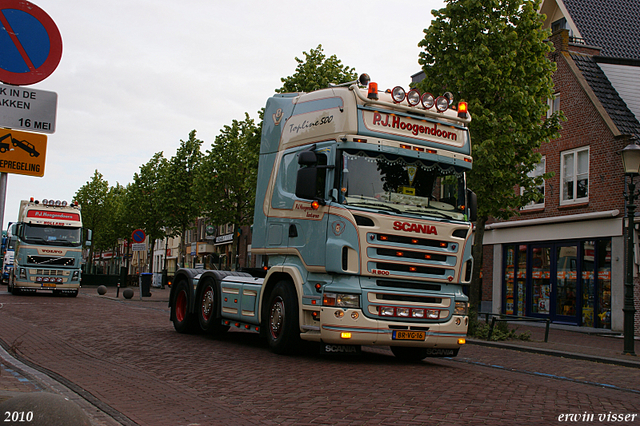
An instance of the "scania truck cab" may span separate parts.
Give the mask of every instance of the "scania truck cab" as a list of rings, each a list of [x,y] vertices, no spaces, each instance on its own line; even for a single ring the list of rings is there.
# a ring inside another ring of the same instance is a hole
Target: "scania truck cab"
[[[461,286],[470,282],[472,267],[471,246],[472,224],[475,214],[476,195],[466,189],[466,173],[473,166],[468,125],[471,119],[465,102],[454,105],[451,95],[437,96],[399,87],[381,93],[365,74],[358,81],[308,93],[279,94],[267,100],[262,131],[251,251],[260,257],[265,274],[261,277],[235,272],[183,269],[176,272],[170,300],[172,322],[178,332],[204,331],[216,334],[233,326],[262,333],[275,353],[295,352],[301,340],[318,342],[325,352],[351,352],[365,345],[389,346],[397,357],[416,360],[431,356],[455,356],[465,341],[468,321],[468,299]]]

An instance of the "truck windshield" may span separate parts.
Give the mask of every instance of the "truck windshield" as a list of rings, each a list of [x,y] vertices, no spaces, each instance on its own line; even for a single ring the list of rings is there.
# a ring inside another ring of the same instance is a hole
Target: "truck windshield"
[[[464,212],[465,196],[465,181],[463,169],[419,159],[398,156],[376,152],[346,151],[342,152],[342,165],[340,175],[340,202],[346,205],[458,220],[465,220]]]
[[[25,224],[22,233],[22,240],[28,243],[37,244],[75,246],[79,246],[80,244],[81,229],[74,227],[62,227],[44,226]]]

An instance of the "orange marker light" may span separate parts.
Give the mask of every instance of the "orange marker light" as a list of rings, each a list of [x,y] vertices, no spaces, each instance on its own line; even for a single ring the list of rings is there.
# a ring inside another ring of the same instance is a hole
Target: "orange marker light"
[[[458,117],[463,118],[467,118],[468,114],[468,107],[467,102],[462,101],[458,103]]]
[[[370,82],[368,86],[368,98],[371,99],[377,100],[378,98],[378,84],[374,82]]]

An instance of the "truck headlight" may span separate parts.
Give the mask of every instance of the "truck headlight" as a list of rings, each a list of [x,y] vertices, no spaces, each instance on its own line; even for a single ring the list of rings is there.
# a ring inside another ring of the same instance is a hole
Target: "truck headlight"
[[[359,299],[360,301],[359,295],[353,294],[329,293],[325,293],[323,299],[323,306],[332,306],[354,308],[359,308],[360,306]]]
[[[26,279],[27,278],[26,273],[26,269],[24,268],[20,268],[19,271],[19,278],[24,279]]]
[[[455,301],[454,315],[462,315],[464,316],[468,314],[468,303],[466,302],[461,302]]]
[[[75,270],[72,275],[71,281],[77,281],[79,278],[79,271],[77,270]]]

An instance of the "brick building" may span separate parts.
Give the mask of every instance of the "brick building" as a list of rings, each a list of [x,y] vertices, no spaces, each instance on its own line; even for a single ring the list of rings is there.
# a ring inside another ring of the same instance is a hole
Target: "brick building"
[[[640,137],[640,81],[640,3],[636,0],[544,0],[540,11],[547,16],[545,25],[553,31],[551,39],[556,49],[550,58],[558,65],[554,77],[555,95],[549,102],[550,110],[561,109],[566,117],[560,138],[543,145],[540,150],[543,158],[533,174],[555,172],[555,176],[543,182],[544,199],[523,208],[520,217],[487,225],[484,238],[483,309],[495,312],[550,318],[554,322],[589,327],[623,330],[624,252],[625,181],[620,151],[636,137]],[[639,257],[636,251],[634,266],[636,311],[640,311],[640,290],[637,279]],[[636,334],[640,334],[640,312],[636,312]],[[636,229],[640,223],[636,217]]]

